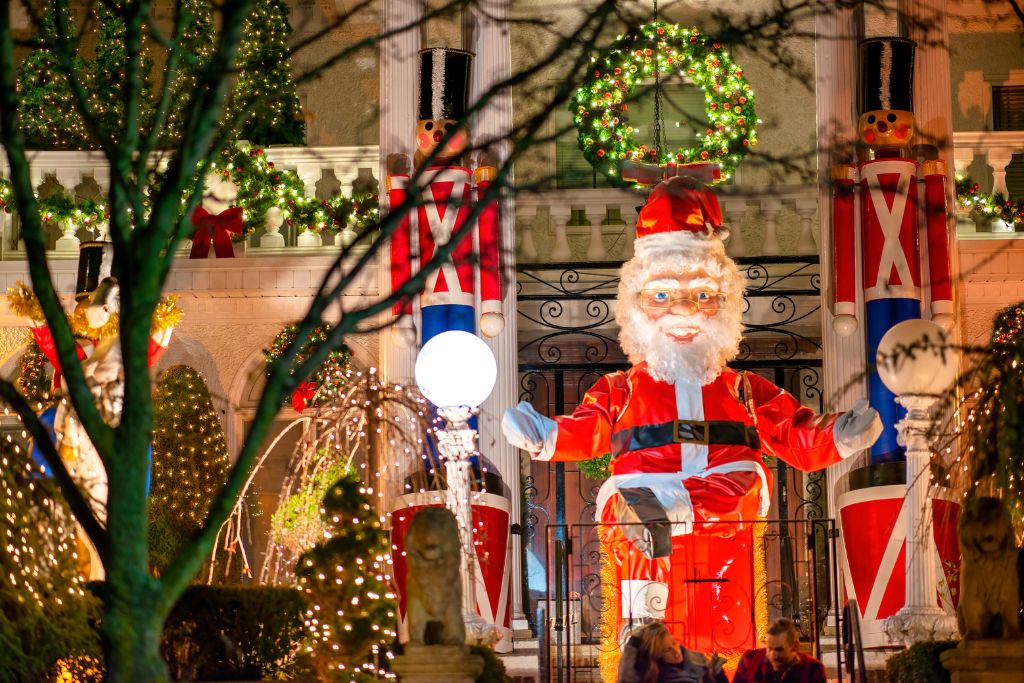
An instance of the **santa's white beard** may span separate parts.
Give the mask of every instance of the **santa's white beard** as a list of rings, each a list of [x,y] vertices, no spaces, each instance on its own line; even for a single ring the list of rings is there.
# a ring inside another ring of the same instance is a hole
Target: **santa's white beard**
[[[702,314],[687,316],[667,315],[652,321],[640,308],[628,310],[626,321],[621,325],[620,344],[634,365],[646,360],[648,373],[655,379],[672,384],[679,382],[706,384],[714,380],[737,354],[742,334],[742,313],[724,308],[710,318]],[[673,339],[667,333],[671,328],[696,328],[701,331],[692,341],[684,342]]]

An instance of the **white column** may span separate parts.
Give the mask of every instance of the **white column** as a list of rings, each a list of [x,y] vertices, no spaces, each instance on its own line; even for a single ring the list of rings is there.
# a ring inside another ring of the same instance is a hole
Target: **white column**
[[[936,396],[901,396],[896,400],[907,409],[907,416],[896,426],[906,443],[907,491],[903,501],[903,513],[906,522],[905,585],[905,606],[896,614],[886,620],[885,627],[888,636],[895,642],[901,642],[908,647],[917,642],[955,638],[957,631],[955,618],[937,606],[938,580],[936,569],[936,550],[932,530],[933,523],[931,501],[929,497],[931,452],[928,433],[934,422],[929,415],[929,410],[936,400]]]
[[[854,11],[839,5],[832,5],[825,11],[816,13],[815,26],[816,111],[817,117],[818,212],[822,322],[823,392],[826,411],[848,410],[856,399],[866,396],[866,385],[862,377],[865,364],[865,343],[862,333],[841,338],[833,329],[831,303],[833,284],[831,167],[835,164],[855,162],[853,143],[856,133],[856,101],[858,78],[856,47],[857,35]],[[828,518],[838,519],[837,498],[848,489],[847,475],[865,456],[858,454],[827,469]],[[841,539],[835,544],[840,560],[838,593],[843,604],[845,556],[843,543]],[[828,621],[838,626],[838,605],[833,605]],[[858,317],[863,320],[863,301],[858,301]],[[857,292],[860,288],[859,267],[857,271]]]
[[[505,321],[504,331],[488,342],[497,360],[498,373],[495,389],[482,406],[480,418],[480,450],[489,457],[498,469],[511,494],[511,522],[518,522],[520,514],[520,482],[519,451],[506,442],[500,431],[500,420],[505,409],[518,402],[517,324],[515,253],[515,202],[511,193],[505,193],[500,206],[503,297],[501,311]],[[509,80],[512,72],[507,0],[481,0],[475,13],[472,49],[476,54],[470,101],[476,103],[497,84]],[[508,158],[510,150],[509,136],[513,126],[511,91],[504,89],[489,96],[488,102],[475,118],[472,133],[474,144],[481,147],[499,168]],[[508,551],[508,568],[513,621],[525,625],[521,587],[520,536],[511,536]],[[509,631],[494,649],[503,652],[511,651],[512,635]],[[506,179],[511,187],[514,179],[510,173]]]
[[[835,164],[855,162],[853,143],[856,133],[856,100],[858,77],[856,46],[857,36],[854,10],[835,6],[816,14],[815,26],[817,38],[815,42],[816,94],[819,184],[818,197],[819,246],[822,299],[823,388],[827,411],[848,410],[856,399],[866,396],[866,388],[862,376],[866,364],[864,339],[861,333],[842,338],[833,331],[831,306],[833,262],[832,247],[832,190],[830,178],[831,167]],[[845,489],[845,476],[859,461],[858,455],[828,469],[829,517],[836,518],[835,500]],[[863,301],[858,301],[858,316],[863,322]],[[858,288],[860,292],[859,272],[857,268]]]
[[[381,180],[381,206],[386,209],[387,199],[384,180],[387,176],[387,160],[390,154],[405,154],[411,160],[414,144],[418,66],[417,55],[420,45],[420,33],[417,26],[381,41],[379,81],[380,113],[379,127],[380,163],[378,175]],[[414,370],[416,347],[399,344],[395,327],[383,329],[379,338],[380,348],[379,355],[382,377],[385,381],[414,385]],[[385,33],[415,22],[421,15],[421,3],[416,0],[381,0],[381,30]],[[389,249],[385,247],[378,255],[378,288],[382,295],[391,291]],[[394,477],[401,477],[403,473],[393,472]]]

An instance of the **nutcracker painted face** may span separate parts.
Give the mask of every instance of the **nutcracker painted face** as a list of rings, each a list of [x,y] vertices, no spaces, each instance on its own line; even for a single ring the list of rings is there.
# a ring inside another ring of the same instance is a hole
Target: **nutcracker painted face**
[[[705,384],[718,376],[728,361],[736,356],[742,333],[743,281],[733,261],[725,256],[718,238],[701,239],[672,233],[643,238],[651,249],[639,249],[637,255],[623,266],[616,310],[616,319],[620,326],[620,343],[634,365],[645,361],[653,378],[672,383],[683,382]]]
[[[911,146],[914,133],[914,116],[912,112],[893,110],[874,110],[861,115],[859,119],[858,132],[860,140],[869,148],[874,150],[897,149],[906,149]]]
[[[430,156],[446,135],[454,128],[455,130],[435,159],[435,163],[450,161],[463,153],[468,146],[469,136],[464,126],[459,126],[455,120],[422,120],[417,123],[416,138],[416,148],[419,158],[426,158]]]

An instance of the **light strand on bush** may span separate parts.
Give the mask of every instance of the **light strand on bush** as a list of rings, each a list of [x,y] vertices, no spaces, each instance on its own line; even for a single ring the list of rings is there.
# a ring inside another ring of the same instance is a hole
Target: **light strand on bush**
[[[325,540],[300,557],[295,569],[300,589],[306,593],[311,605],[306,614],[306,625],[313,640],[307,650],[317,670],[335,680],[361,683],[379,678],[394,678],[385,664],[393,656],[388,647],[397,635],[397,612],[396,595],[392,592],[393,572],[388,537],[374,511],[372,501],[375,491],[363,483],[356,472],[350,470],[331,487],[324,498],[322,512],[326,523]]]

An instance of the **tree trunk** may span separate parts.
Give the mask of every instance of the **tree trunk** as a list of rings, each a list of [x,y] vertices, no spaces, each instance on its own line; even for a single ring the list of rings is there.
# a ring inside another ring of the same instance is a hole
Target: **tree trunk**
[[[167,667],[161,656],[160,645],[164,616],[156,610],[153,591],[149,589],[127,594],[118,591],[105,596],[105,608],[101,626],[101,631],[107,671],[107,680],[111,683],[164,683],[170,680]]]

